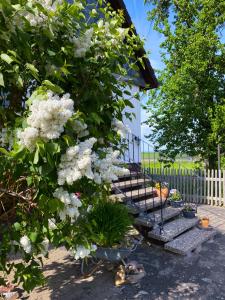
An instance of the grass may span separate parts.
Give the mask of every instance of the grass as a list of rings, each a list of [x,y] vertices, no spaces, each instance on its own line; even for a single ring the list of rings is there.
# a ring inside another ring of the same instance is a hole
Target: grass
[[[142,161],[142,167],[149,168],[159,168],[166,167],[166,165],[165,164],[158,161],[159,159],[159,153],[149,152],[143,152],[141,153]],[[175,162],[170,164],[170,168],[177,169],[198,169],[204,167],[198,163],[197,165],[191,158],[186,155],[180,155]]]
[[[197,167],[195,163],[190,161],[183,161],[176,162],[170,165],[170,168],[179,169],[196,169]],[[150,161],[150,168],[161,168],[165,166],[166,165],[157,161]],[[149,168],[149,162],[145,160],[146,161],[142,161],[142,167]]]

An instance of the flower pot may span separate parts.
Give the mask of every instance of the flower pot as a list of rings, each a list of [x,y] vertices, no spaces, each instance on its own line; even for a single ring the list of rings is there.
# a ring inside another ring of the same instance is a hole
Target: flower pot
[[[167,188],[161,188],[161,196],[164,198],[168,198],[169,194],[169,189]],[[156,189],[157,195],[159,198],[160,196],[160,189]]]
[[[171,206],[176,208],[184,206],[183,205],[183,200],[181,199],[179,200],[175,200],[177,201],[171,200],[170,199],[170,204]]]
[[[186,218],[190,218],[188,219],[195,218],[195,210],[183,210],[183,216]]]
[[[207,217],[203,217],[202,219],[201,217],[200,224],[202,228],[208,228],[209,226],[209,218]]]
[[[110,248],[98,247],[96,251],[93,255],[95,257],[102,260],[106,260],[112,262],[117,262],[122,260],[123,259],[124,259],[130,255],[132,251],[132,248]]]

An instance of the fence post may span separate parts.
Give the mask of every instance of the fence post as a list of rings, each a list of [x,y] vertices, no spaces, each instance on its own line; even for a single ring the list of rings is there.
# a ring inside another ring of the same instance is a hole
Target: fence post
[[[225,205],[225,170],[223,170],[223,205]]]

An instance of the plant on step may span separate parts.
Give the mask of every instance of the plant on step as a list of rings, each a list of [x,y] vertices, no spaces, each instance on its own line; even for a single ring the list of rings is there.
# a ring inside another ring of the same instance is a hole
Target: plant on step
[[[155,184],[155,188],[157,192],[157,194],[160,198],[160,196],[167,198],[169,194],[168,183],[166,182],[156,182]]]
[[[185,204],[183,208],[183,211],[196,211],[196,209],[193,204],[187,203],[189,204]]]
[[[195,217],[196,209],[193,204],[189,203],[188,203],[184,205],[183,210],[183,216],[186,218],[193,218]]]
[[[99,1],[98,12],[95,4],[87,4],[85,0],[68,1],[54,0],[8,0],[0,2],[0,172],[0,283],[12,270],[15,284],[21,284],[26,291],[30,291],[38,285],[45,284],[42,272],[42,257],[48,255],[48,246],[50,242],[55,248],[64,245],[68,250],[72,249],[75,253],[75,258],[84,257],[95,249],[90,231],[84,232],[78,221],[86,215],[89,205],[93,205],[93,212],[102,212],[95,209],[96,198],[102,197],[111,182],[128,170],[119,167],[120,144],[127,131],[122,122],[123,111],[126,106],[132,106],[125,94],[131,96],[130,90],[132,83],[116,79],[115,73],[120,78],[127,78],[127,70],[137,69],[135,52],[142,45],[132,30],[123,27],[124,21],[122,13],[113,11],[106,5],[102,5],[104,1]],[[120,240],[129,223],[124,207],[111,207],[101,216],[108,219],[108,224],[113,221],[115,233],[110,226],[105,226],[100,244],[112,244]],[[10,261],[9,253],[20,252],[21,262]],[[111,233],[107,237],[107,229]]]
[[[127,208],[122,204],[109,201],[105,200],[100,200],[98,204],[87,214],[85,221],[88,230],[90,230],[90,236],[95,244],[99,246],[105,247],[109,247],[118,246],[124,240],[125,236],[129,229],[132,223],[132,219],[128,212]]]
[[[177,191],[173,193],[170,197],[170,201],[175,201],[173,202],[178,201],[179,201],[183,198],[182,197],[179,191]]]

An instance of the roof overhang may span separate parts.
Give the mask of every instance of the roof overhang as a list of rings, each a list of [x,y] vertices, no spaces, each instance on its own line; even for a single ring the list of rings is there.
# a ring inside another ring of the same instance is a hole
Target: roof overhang
[[[154,71],[148,58],[144,57],[143,60],[144,64],[144,68],[140,62],[137,63],[144,80],[145,80],[147,90],[148,89],[157,88],[159,84],[155,75]],[[125,21],[125,27],[129,28],[133,24],[130,16],[125,5],[123,0],[108,0],[114,10],[123,10]],[[136,50],[136,55],[137,57],[141,57],[146,56],[146,52],[144,48],[140,48],[137,52]],[[135,29],[134,28],[134,32],[137,36],[138,35]]]

